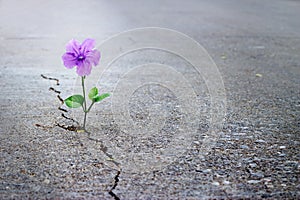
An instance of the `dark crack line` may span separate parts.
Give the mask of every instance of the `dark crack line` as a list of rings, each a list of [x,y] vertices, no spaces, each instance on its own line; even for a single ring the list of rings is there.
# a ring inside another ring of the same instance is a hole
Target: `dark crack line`
[[[59,79],[45,76],[46,75],[41,74],[41,77],[48,80],[52,80],[56,81],[56,85],[61,85],[59,83]]]
[[[78,124],[80,123],[72,118],[65,116],[64,113],[61,113],[61,115],[62,117],[75,123],[78,125],[80,125]]]
[[[38,124],[34,124],[38,127],[47,128],[53,128],[55,126],[59,127],[65,130],[72,131],[77,131],[78,129],[79,123],[75,119],[65,116],[64,113],[61,113],[61,116],[66,119],[71,121],[77,124],[78,126],[72,125],[69,126],[60,124],[57,122],[56,121],[53,127],[49,126],[42,125]],[[57,97],[59,101],[60,101],[62,105],[64,104],[64,100],[60,97],[61,91],[58,90],[53,87],[49,87],[49,91],[53,91],[54,93],[58,94]],[[41,77],[45,79],[50,80],[56,81],[56,85],[60,85],[59,83],[59,79],[45,76],[46,75],[41,74]],[[65,109],[60,106],[59,108],[58,106],[58,110],[65,112],[65,113],[69,111]]]
[[[64,101],[60,96],[61,95],[57,95],[57,97],[63,105]]]
[[[119,177],[121,173],[121,170],[118,170],[116,176],[114,178],[114,184],[112,188],[110,189],[109,194],[116,200],[120,200],[120,199],[113,191],[117,186],[119,181]]]
[[[58,108],[58,109],[64,112],[68,112],[66,109],[59,107]],[[62,114],[63,114],[63,113],[62,112]]]
[[[63,105],[64,101],[60,96],[59,94],[61,94],[61,91],[54,89],[56,88],[50,87],[49,86],[49,90],[54,92],[58,94],[57,97]],[[56,81],[56,85],[61,85],[59,83],[59,79],[45,76],[46,75],[41,74],[41,77],[48,80],[52,80]]]
[[[55,89],[52,87],[49,88],[50,91],[54,91],[56,93],[60,94],[62,92]]]
[[[70,131],[77,131],[78,129],[78,127],[73,125],[68,126],[59,124],[60,123],[55,122],[55,125],[63,129]]]
[[[119,177],[121,173],[122,169],[121,171],[120,163],[116,162],[112,155],[107,152],[108,148],[105,146],[101,140],[98,140],[90,137],[91,132],[86,131],[88,134],[88,139],[96,142],[100,143],[100,149],[110,160],[118,169],[117,168],[117,173],[114,178],[114,183],[112,187],[108,192],[115,200],[120,200],[120,199],[113,191],[118,185],[119,181]]]

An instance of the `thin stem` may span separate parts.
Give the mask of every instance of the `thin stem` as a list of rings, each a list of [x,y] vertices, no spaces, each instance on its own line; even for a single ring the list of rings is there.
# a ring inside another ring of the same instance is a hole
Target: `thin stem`
[[[85,76],[82,76],[82,86],[83,90],[84,104],[84,117],[83,128],[85,131],[86,120],[87,112],[86,108],[87,108],[86,104],[86,100],[85,89],[84,82]]]
[[[95,102],[93,101],[91,105],[89,107],[87,111],[88,113],[92,107],[93,106]]]
[[[84,112],[84,118],[83,129],[85,132],[85,128],[86,122],[87,112]]]

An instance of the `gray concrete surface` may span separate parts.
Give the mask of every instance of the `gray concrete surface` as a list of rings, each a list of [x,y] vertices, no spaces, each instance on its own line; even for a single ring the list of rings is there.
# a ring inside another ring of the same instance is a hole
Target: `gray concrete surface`
[[[240,1],[236,0],[188,1],[62,1],[16,1],[0,0],[0,26],[1,108],[0,199],[78,198],[89,199],[114,199],[113,195],[108,193],[114,185],[118,168],[111,161],[99,143],[88,139],[85,134],[68,131],[56,126],[56,121],[67,126],[73,123],[61,116],[61,111],[56,108],[61,105],[55,93],[47,88],[52,87],[60,91],[63,98],[71,94],[76,76],[75,72],[64,68],[60,59],[66,44],[72,37],[81,41],[87,37],[95,38],[99,44],[112,35],[134,28],[155,26],[173,29],[185,33],[203,45],[216,63],[223,78],[227,97],[227,112],[223,130],[217,143],[205,158],[199,158],[201,138],[173,163],[160,170],[134,174],[124,171],[120,174],[118,184],[113,191],[120,199],[272,199],[300,199],[299,169],[300,97],[300,2],[295,0],[259,0]],[[97,107],[89,116],[89,125],[94,136],[101,140],[103,135],[120,140],[121,132],[108,113],[109,101]],[[117,62],[105,85],[118,74],[118,66],[127,65],[136,65],[145,61],[158,59],[158,52],[139,52]],[[144,90],[155,90],[155,88],[143,88],[134,95],[132,102],[132,113],[144,115],[144,110],[133,105],[142,105]],[[56,85],[54,81],[42,79],[41,74],[59,79],[61,85]],[[208,89],[200,87],[203,80],[199,80],[199,93]],[[200,133],[207,128],[205,123],[199,129]],[[81,122],[79,115],[75,111],[74,118]],[[178,122],[172,116],[170,124]],[[157,93],[163,95],[163,90]],[[45,126],[39,128],[36,124]],[[167,54],[162,58],[169,58]],[[176,106],[175,100],[172,105]]]

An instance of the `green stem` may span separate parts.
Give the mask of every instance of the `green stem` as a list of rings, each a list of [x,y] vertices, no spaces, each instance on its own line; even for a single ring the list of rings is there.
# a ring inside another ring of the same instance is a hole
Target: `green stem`
[[[85,76],[82,76],[82,86],[83,90],[84,104],[84,116],[83,129],[85,130],[86,120],[87,112],[89,112],[85,109],[87,108],[86,104],[86,100],[85,89],[84,82]]]
[[[87,111],[88,113],[92,107],[93,106],[95,102],[93,101],[91,105],[89,107]]]

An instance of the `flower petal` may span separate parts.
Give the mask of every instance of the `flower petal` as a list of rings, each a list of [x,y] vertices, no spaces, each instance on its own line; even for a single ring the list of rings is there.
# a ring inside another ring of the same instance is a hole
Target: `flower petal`
[[[95,40],[93,39],[89,39],[89,38],[87,39],[82,43],[81,48],[81,52],[84,54],[90,51],[94,48],[95,44]]]
[[[76,71],[79,76],[85,76],[90,75],[92,67],[90,63],[86,60],[81,60],[83,61],[79,61],[77,66],[77,70]]]
[[[63,62],[67,69],[68,68],[70,69],[77,65],[77,60],[73,53],[67,53],[69,52],[65,53],[62,57]]]
[[[88,62],[90,63],[94,65],[94,66],[98,65],[100,58],[100,52],[97,50],[93,50],[89,52],[86,54],[86,60],[90,61]]]
[[[77,41],[73,39],[66,45],[66,51],[70,53],[76,53],[74,54],[79,55],[80,51],[80,43]]]

